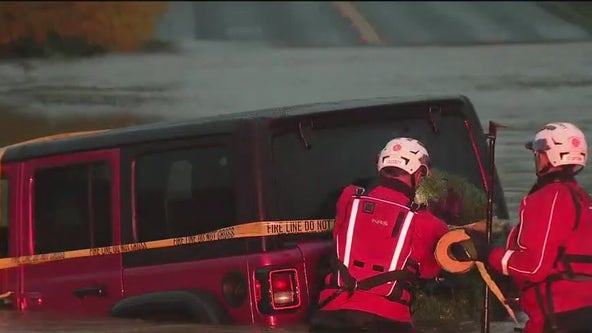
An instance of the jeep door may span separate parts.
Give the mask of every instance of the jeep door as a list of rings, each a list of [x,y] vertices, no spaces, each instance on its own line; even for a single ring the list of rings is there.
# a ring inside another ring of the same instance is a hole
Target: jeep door
[[[34,159],[24,165],[24,185],[23,206],[27,208],[23,213],[25,223],[24,234],[27,238],[25,242],[25,255],[42,254],[93,248],[118,244],[120,240],[119,215],[119,149],[113,149]],[[76,258],[23,266],[24,307],[30,309],[39,309],[79,314],[107,315],[112,305],[122,296],[121,255],[103,255],[88,257]]]

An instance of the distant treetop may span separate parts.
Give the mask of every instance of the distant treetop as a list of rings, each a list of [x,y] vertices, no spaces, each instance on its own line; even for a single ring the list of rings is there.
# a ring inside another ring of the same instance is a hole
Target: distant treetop
[[[76,53],[76,50],[67,50],[71,48],[89,47],[104,51],[127,52],[137,50],[143,43],[154,35],[156,19],[166,12],[167,5],[166,1],[152,1],[148,2],[138,1],[95,1],[45,1],[41,2],[23,1],[12,1],[8,2],[0,2],[0,45],[5,53],[18,53],[23,47],[45,49],[50,49],[57,52]]]

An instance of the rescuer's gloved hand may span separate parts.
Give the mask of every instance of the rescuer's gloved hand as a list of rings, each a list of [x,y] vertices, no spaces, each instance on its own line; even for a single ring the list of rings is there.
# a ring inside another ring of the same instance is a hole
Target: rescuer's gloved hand
[[[470,229],[465,230],[465,232],[471,239],[470,243],[472,244],[474,250],[472,250],[474,254],[473,257],[475,261],[487,262],[490,251],[490,248],[488,244],[486,235],[485,233]]]
[[[456,243],[451,245],[450,250],[451,254],[457,260],[462,262],[467,261],[477,261],[486,262],[490,251],[489,247],[487,243],[486,235],[484,233],[469,229],[465,230],[470,239],[465,241]]]
[[[450,246],[450,253],[452,257],[458,261],[464,262],[467,261],[473,261],[476,260],[472,258],[476,257],[476,254],[472,255],[471,254],[468,249],[469,245],[470,244],[466,244],[466,243],[471,241],[464,241],[466,242],[461,242],[455,243]]]

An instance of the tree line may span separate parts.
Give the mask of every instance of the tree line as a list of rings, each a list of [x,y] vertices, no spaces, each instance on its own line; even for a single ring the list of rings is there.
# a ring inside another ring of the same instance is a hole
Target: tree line
[[[144,43],[152,38],[155,32],[156,20],[166,12],[167,6],[166,1],[50,1],[2,1],[0,5],[0,57],[20,57],[43,56],[58,54],[79,56],[107,52],[128,52],[138,50]]]

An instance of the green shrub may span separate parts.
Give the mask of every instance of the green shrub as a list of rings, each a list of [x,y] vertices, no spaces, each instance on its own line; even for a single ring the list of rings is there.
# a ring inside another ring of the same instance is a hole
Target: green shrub
[[[430,175],[423,180],[417,190],[417,203],[426,204],[431,211],[433,208],[442,209],[447,208],[440,207],[450,194],[458,196],[460,200],[460,215],[458,220],[454,221],[446,221],[450,224],[456,224],[463,225],[481,220],[486,217],[486,211],[487,197],[485,191],[472,184],[462,177],[448,173],[436,168],[431,171]]]
[[[455,321],[471,319],[478,320],[482,312],[484,284],[476,268],[464,274],[453,274],[443,271],[442,276],[444,280],[438,283],[434,282],[428,282],[418,286],[415,291],[415,300],[412,306],[415,320],[424,321]],[[454,193],[460,201],[460,216],[454,221],[446,221],[450,224],[457,224],[462,225],[485,219],[486,213],[487,196],[484,190],[477,187],[461,177],[434,168],[429,176],[420,185],[417,191],[416,202],[427,205],[429,210],[445,215],[443,205],[450,193]],[[492,298],[492,318],[505,318],[505,310],[493,296]],[[503,244],[507,236],[507,228],[498,228],[498,231],[493,233],[492,244]],[[492,274],[502,290],[509,291],[508,281],[501,281],[499,275]]]

